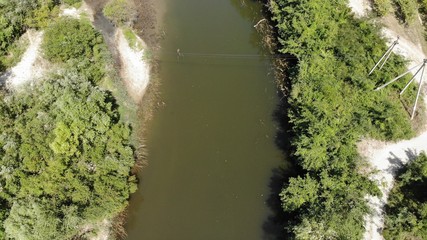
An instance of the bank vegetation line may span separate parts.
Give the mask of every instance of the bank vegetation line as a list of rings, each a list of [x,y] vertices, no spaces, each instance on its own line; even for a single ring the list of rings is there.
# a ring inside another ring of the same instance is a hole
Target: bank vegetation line
[[[300,1],[296,0],[270,0],[268,6],[278,31],[279,53],[296,55],[298,61],[288,62],[286,76],[282,80],[287,101],[286,112],[287,118],[283,120],[289,122],[290,154],[298,172],[287,179],[280,195],[283,209],[287,215],[286,229],[291,237],[298,239],[362,239],[365,232],[364,218],[370,211],[365,195],[381,196],[381,192],[376,183],[367,177],[372,174],[366,166],[366,162],[357,151],[357,144],[362,137],[394,141],[413,137],[415,133],[405,107],[414,101],[416,94],[416,86],[411,86],[398,102],[399,92],[405,85],[409,79],[405,78],[380,91],[373,91],[377,87],[401,73],[406,71],[405,60],[401,57],[393,54],[382,69],[368,76],[369,71],[389,47],[381,36],[379,28],[365,19],[357,19],[349,9],[347,0],[330,1],[328,5],[321,0]],[[419,110],[415,120],[421,121],[421,115]]]
[[[1,28],[0,40],[4,43],[0,47],[0,71],[7,70],[1,77],[9,87],[0,92],[0,133],[0,162],[3,169],[7,169],[7,174],[0,174],[0,222],[0,239],[111,239],[123,232],[123,227],[117,219],[127,206],[130,194],[136,191],[135,160],[139,154],[134,147],[138,142],[132,134],[137,121],[128,117],[129,106],[136,108],[126,91],[120,92],[120,80],[104,39],[94,26],[94,13],[85,3],[78,0],[64,1],[73,5],[62,5],[55,1],[35,0],[33,4],[16,0],[0,2],[0,26],[6,24],[10,29]],[[128,38],[122,34],[113,44],[117,47],[121,42],[121,47],[117,51],[123,54],[121,66],[131,61],[135,68],[143,67],[145,72],[137,78],[129,75],[130,69],[123,67],[121,76],[134,84],[127,89],[146,89],[149,79],[149,65],[141,58],[141,54],[134,56],[124,54],[136,51]],[[29,45],[12,65],[5,61],[13,54],[14,44],[25,31],[32,28],[38,29],[28,31]],[[136,43],[143,44],[141,39],[136,38]],[[21,13],[14,12],[21,5]],[[141,101],[134,98],[135,103]]]

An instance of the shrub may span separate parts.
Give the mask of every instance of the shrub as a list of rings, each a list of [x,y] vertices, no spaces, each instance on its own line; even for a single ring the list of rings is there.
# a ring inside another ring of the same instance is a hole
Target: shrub
[[[109,19],[115,24],[118,26],[122,25],[126,24],[124,23],[130,24],[132,23],[136,15],[136,11],[134,6],[132,6],[131,2],[127,0],[110,0],[106,5],[103,11],[104,15]]]
[[[386,206],[386,211],[384,235],[385,239],[425,239],[427,235],[427,195],[425,191],[427,184],[427,156],[422,153],[417,159],[410,163],[401,170],[394,186],[390,193],[390,197],[387,205]]]
[[[75,67],[93,82],[97,82],[101,80],[105,73],[105,64],[108,58],[108,50],[103,40],[102,35],[93,28],[90,23],[69,18],[63,18],[52,25],[46,30],[44,39],[42,44],[42,48],[47,59],[54,62],[65,63]]]
[[[397,7],[397,8],[396,12],[398,16],[404,23],[408,24],[412,22],[415,18],[417,14],[418,10],[417,0],[394,0]]]
[[[376,12],[378,16],[383,16],[387,14],[392,8],[391,0],[373,0],[373,8],[375,12]]]
[[[75,70],[71,69],[57,76],[46,79],[29,91],[23,92],[18,95],[7,96],[0,101],[0,161],[4,174],[0,175],[0,183],[2,187],[0,194],[0,204],[4,202],[11,210],[4,214],[0,210],[0,219],[5,219],[4,224],[6,236],[15,239],[68,239],[77,234],[85,224],[96,223],[114,216],[124,210],[130,195],[136,189],[135,178],[130,172],[134,162],[133,149],[130,143],[130,127],[121,121],[117,106],[111,94],[96,87]]]
[[[61,18],[58,22],[53,24],[46,30],[44,40],[42,46],[45,55],[48,60],[55,62],[65,62],[71,59],[81,59],[86,58],[91,59],[94,54],[94,47],[103,42],[102,37],[89,23],[82,22],[76,19],[68,18]]]
[[[63,2],[64,3],[69,5],[73,5],[81,2],[83,0],[62,0]]]

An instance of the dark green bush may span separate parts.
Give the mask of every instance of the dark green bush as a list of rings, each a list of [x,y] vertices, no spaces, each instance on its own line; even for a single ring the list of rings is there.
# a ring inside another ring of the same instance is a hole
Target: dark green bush
[[[394,239],[398,240],[403,239],[426,239],[427,235],[427,159],[426,155],[422,153],[417,159],[410,163],[400,172],[396,182],[390,194],[389,200],[386,206],[386,213],[384,235],[385,239]]]
[[[62,18],[57,23],[53,24],[46,30],[43,45],[44,52],[47,59],[54,62],[65,62],[71,59],[82,59],[86,58],[91,59],[94,55],[94,50],[95,46],[103,42],[102,37],[89,23],[83,22],[76,19],[68,18]]]
[[[392,8],[392,4],[391,0],[373,0],[373,9],[377,14],[379,16],[383,16],[390,12]]]
[[[118,26],[120,25],[129,24],[132,22],[135,17],[136,13],[135,7],[133,6],[131,1],[123,0],[110,0],[106,5],[103,11],[104,15],[109,19],[115,24]]]
[[[397,7],[396,12],[398,16],[404,23],[408,24],[412,22],[416,17],[418,12],[418,8],[417,1],[415,0],[394,0],[396,7]]]
[[[53,62],[57,62],[66,63],[71,66],[74,66],[93,82],[99,82],[105,74],[105,64],[108,57],[108,50],[103,40],[102,35],[93,28],[89,23],[74,19],[68,18],[63,18],[47,28],[42,45],[46,58]]]

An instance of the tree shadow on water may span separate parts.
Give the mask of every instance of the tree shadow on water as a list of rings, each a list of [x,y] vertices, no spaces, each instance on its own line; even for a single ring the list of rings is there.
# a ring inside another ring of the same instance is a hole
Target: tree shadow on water
[[[288,104],[286,100],[286,96],[279,91],[279,97],[280,101],[273,116],[275,121],[278,123],[278,127],[275,139],[275,143],[282,153],[282,165],[273,169],[269,184],[270,194],[266,202],[267,205],[270,210],[270,214],[265,220],[262,226],[263,230],[263,240],[276,240],[289,239],[290,237],[289,233],[285,230],[286,225],[295,217],[290,214],[285,213],[282,208],[282,203],[279,195],[282,190],[283,184],[289,181],[290,177],[296,177],[302,171],[292,161],[290,154],[292,152],[289,120],[288,115]]]
[[[276,168],[272,170],[272,175],[269,186],[270,190],[270,194],[267,200],[266,199],[266,204],[271,211],[268,217],[264,221],[262,226],[263,232],[263,240],[275,240],[284,239],[286,233],[284,228],[286,220],[286,216],[282,209],[279,194],[281,191],[283,183],[285,180],[286,170],[282,168]]]

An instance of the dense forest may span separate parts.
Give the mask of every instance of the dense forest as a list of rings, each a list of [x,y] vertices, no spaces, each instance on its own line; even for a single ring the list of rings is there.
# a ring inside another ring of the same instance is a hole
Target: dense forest
[[[136,177],[130,172],[135,163],[135,153],[131,138],[132,128],[124,119],[119,110],[119,103],[109,90],[103,88],[103,81],[114,79],[111,64],[111,58],[101,34],[93,28],[89,21],[59,17],[59,4],[78,4],[82,1],[70,0],[59,1],[47,0],[0,0],[0,61],[2,70],[9,66],[11,55],[20,36],[30,28],[44,30],[44,37],[42,45],[43,56],[56,70],[34,84],[25,86],[23,90],[15,91],[2,90],[0,98],[0,204],[0,239],[69,239],[77,237],[83,239],[96,235],[101,223],[111,220],[124,210],[131,193],[136,190]]]
[[[392,56],[384,69],[368,77],[369,70],[387,49],[385,42],[379,35],[379,27],[362,19],[356,19],[347,5],[347,0],[334,0],[327,3],[321,0],[270,0],[269,5],[276,27],[280,44],[280,53],[291,54],[298,59],[297,63],[289,65],[284,85],[288,85],[288,108],[287,113],[291,127],[292,158],[300,170],[298,176],[292,177],[286,182],[280,195],[287,218],[286,228],[290,237],[301,239],[361,239],[364,232],[364,215],[368,213],[369,209],[364,198],[365,194],[380,195],[378,189],[363,171],[364,163],[357,153],[356,143],[363,137],[370,137],[383,140],[395,140],[410,137],[414,135],[405,106],[414,98],[414,86],[407,96],[399,99],[398,92],[405,80],[379,92],[372,91],[377,87],[405,70],[405,61],[396,55]]]

